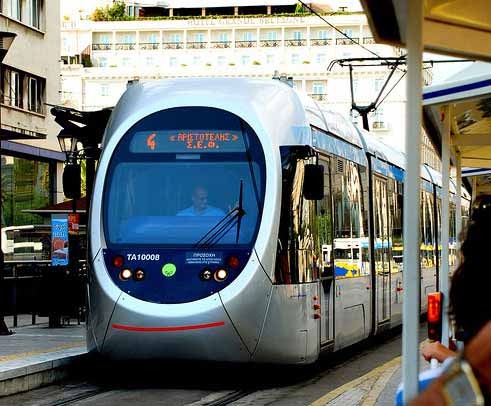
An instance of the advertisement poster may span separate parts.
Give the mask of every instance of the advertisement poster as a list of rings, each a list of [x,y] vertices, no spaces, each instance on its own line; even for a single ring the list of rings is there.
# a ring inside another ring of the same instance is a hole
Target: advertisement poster
[[[61,214],[58,215],[54,214],[51,219],[52,227],[51,250],[51,264],[54,266],[61,266],[68,265],[69,260],[68,253],[68,216]]]
[[[79,232],[79,213],[70,213],[69,215],[68,213],[68,218],[69,234],[72,235],[77,235]]]

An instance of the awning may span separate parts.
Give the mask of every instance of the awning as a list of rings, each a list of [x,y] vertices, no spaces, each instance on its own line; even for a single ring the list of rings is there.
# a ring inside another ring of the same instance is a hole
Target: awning
[[[67,201],[37,209],[30,209],[22,210],[22,212],[42,215],[59,214],[64,214],[73,213],[73,200],[67,200]],[[76,212],[84,214],[86,213],[86,200],[85,196],[76,200]]]

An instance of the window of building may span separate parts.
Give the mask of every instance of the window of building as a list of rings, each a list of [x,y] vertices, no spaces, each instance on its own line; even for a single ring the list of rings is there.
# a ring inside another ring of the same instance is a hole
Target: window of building
[[[199,33],[195,34],[195,42],[205,42],[205,37],[203,33]]]
[[[250,63],[250,56],[246,55],[244,55],[241,57],[241,61],[242,65],[246,65]]]
[[[219,36],[219,41],[222,42],[228,42],[228,33],[220,33]]]
[[[152,44],[155,44],[159,42],[159,39],[157,34],[150,34],[148,37],[148,42]]]
[[[267,39],[270,40],[277,40],[277,32],[275,31],[270,31],[268,32],[267,33]]]
[[[169,60],[169,66],[173,67],[177,65],[177,57],[170,57]]]
[[[125,34],[123,37],[123,43],[126,44],[131,44],[135,42],[133,34]]]
[[[39,29],[40,29],[41,13],[41,1],[43,0],[30,0],[29,3],[29,21],[30,25]]]
[[[170,37],[170,42],[173,43],[180,43],[181,41],[181,35],[178,33],[174,33],[176,34],[171,34]]]
[[[359,89],[359,80],[357,79],[353,79],[352,85],[353,89],[354,96],[356,97],[357,94]]]
[[[10,71],[10,80],[8,84],[8,90],[9,88],[8,95],[9,99],[7,104],[18,107],[22,108],[22,79],[20,73],[15,71]]]
[[[352,38],[353,36],[353,30],[351,29],[343,29],[342,32],[348,37]]]
[[[247,31],[248,32],[244,32],[243,37],[244,41],[252,41],[254,40],[254,36],[253,32]]]
[[[105,57],[100,57],[99,60],[99,67],[107,67],[107,58]]]
[[[201,58],[198,56],[194,56],[193,59],[193,65],[197,65],[201,64]]]
[[[152,67],[155,63],[154,58],[152,57],[146,57],[146,66],[148,67]]]
[[[298,64],[300,61],[300,55],[298,54],[292,54],[291,57],[291,63],[294,64]]]
[[[293,34],[293,39],[296,40],[301,40],[303,36],[303,33],[300,31],[294,31]]]
[[[3,97],[2,103],[9,105],[39,113],[44,113],[44,101],[45,79],[36,77],[24,72],[13,69],[8,67],[2,66],[1,77],[1,93]]]
[[[99,40],[101,44],[109,44],[110,42],[110,38],[108,34],[102,34],[99,36]]]
[[[313,94],[319,95],[323,95],[324,93],[324,84],[320,82],[314,82],[313,85]]]
[[[221,66],[225,65],[226,61],[226,57],[224,56],[219,56],[217,62],[219,66]]]
[[[100,90],[101,90],[100,94],[102,95],[100,96],[109,96],[109,85],[107,84],[102,84]]]
[[[122,66],[126,67],[129,66],[130,66],[131,61],[129,57],[123,57],[122,60]]]
[[[318,39],[328,39],[329,37],[329,32],[326,30],[323,30],[319,31],[318,35]]]
[[[269,64],[274,64],[274,59],[275,61],[274,55],[270,54],[268,54],[266,58],[266,63]]]
[[[21,20],[21,0],[5,0],[6,2],[6,14],[10,17],[19,20]]]
[[[316,62],[319,64],[325,64],[326,62],[326,54],[324,53],[320,53],[316,55]]]
[[[52,203],[51,199],[52,193],[52,187],[56,170],[51,170],[49,163],[14,157],[2,154],[1,159],[2,187],[1,215],[1,227],[12,226],[44,224],[41,216],[24,212],[27,209],[37,209],[45,207]]]
[[[43,84],[42,80],[34,77],[28,77],[28,93],[29,97],[28,102],[28,109],[33,112],[42,113],[43,109],[42,97],[41,97],[43,90]]]
[[[374,88],[376,92],[379,92],[381,89],[384,83],[384,80],[382,79],[375,79],[374,84]]]

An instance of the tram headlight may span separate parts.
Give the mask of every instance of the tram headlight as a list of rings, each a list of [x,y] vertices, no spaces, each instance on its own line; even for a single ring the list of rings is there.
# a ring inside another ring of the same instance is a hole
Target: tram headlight
[[[127,268],[126,268],[122,270],[119,275],[120,279],[124,281],[128,280],[132,277],[132,273],[131,269]]]
[[[124,257],[120,255],[116,255],[118,256],[113,257],[112,261],[112,265],[115,267],[120,268],[124,265]]]
[[[144,271],[141,269],[137,269],[136,271],[135,269],[134,278],[135,280],[140,281],[144,279],[145,275]]]
[[[200,278],[201,280],[206,281],[210,280],[212,277],[212,271],[209,269],[204,269],[200,274]]]
[[[214,275],[214,279],[219,282],[221,282],[225,280],[227,278],[228,274],[227,270],[223,268],[219,268],[215,273]]]

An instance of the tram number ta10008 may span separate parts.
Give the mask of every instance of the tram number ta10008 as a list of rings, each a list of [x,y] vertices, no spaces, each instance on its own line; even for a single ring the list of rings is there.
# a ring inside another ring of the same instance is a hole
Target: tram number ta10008
[[[160,260],[160,254],[138,254],[131,253],[127,254],[127,260],[130,261],[156,261]]]

